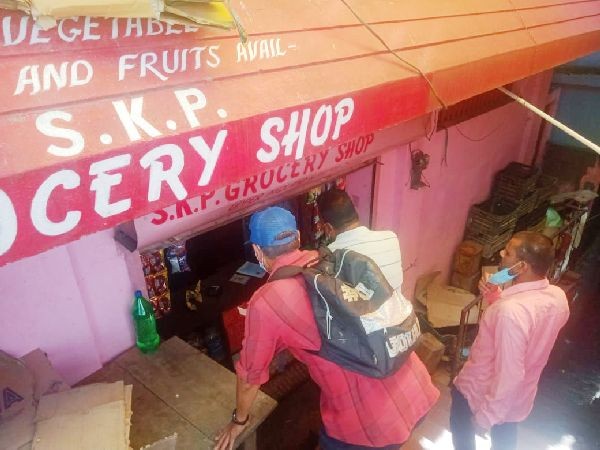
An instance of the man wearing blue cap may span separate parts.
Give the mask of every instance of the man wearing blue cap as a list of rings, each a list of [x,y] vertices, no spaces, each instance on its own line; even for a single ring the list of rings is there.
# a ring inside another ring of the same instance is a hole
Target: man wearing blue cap
[[[439,393],[433,385],[425,367],[413,352],[397,372],[383,379],[372,378],[348,370],[317,355],[321,341],[304,281],[300,276],[270,282],[258,289],[251,298],[247,312],[244,343],[236,369],[238,380],[236,407],[233,411],[231,421],[217,436],[216,450],[232,449],[237,438],[251,419],[251,407],[260,386],[268,380],[270,362],[279,351],[286,349],[307,366],[311,377],[321,389],[321,414],[324,426],[320,435],[319,444],[322,450],[398,449],[408,438],[412,429],[437,401]],[[272,275],[280,267],[289,265],[302,266],[319,256],[316,251],[300,251],[300,237],[294,216],[283,208],[271,207],[253,214],[250,221],[250,238],[257,258],[262,267]]]

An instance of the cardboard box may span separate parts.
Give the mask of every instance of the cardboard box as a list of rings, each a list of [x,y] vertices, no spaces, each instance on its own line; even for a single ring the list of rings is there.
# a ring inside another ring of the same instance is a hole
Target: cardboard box
[[[436,328],[455,326],[459,326],[462,309],[474,300],[476,296],[469,292],[459,288],[438,284],[434,282],[427,287],[427,317],[430,323]],[[468,323],[477,323],[478,316],[478,312],[475,308],[472,312],[469,317]]]
[[[454,271],[463,275],[469,276],[478,273],[480,267],[483,249],[482,245],[476,242],[468,240],[464,240],[459,246],[455,254],[454,261]]]
[[[429,373],[433,374],[437,368],[446,348],[435,336],[430,333],[424,333],[421,337],[415,351],[426,367]]]
[[[18,359],[0,351],[0,449],[7,450],[20,450],[31,447],[31,443],[35,430],[34,419],[36,415],[36,405],[43,395],[66,390],[70,388],[51,365],[45,353],[37,349]]]
[[[414,298],[423,305],[427,307],[427,291],[428,287],[432,284],[441,273],[440,271],[429,272],[418,277],[415,286]]]
[[[35,381],[34,376],[27,366],[20,360],[0,351],[0,424],[15,417],[23,411],[29,406],[35,404],[34,394],[35,390]]]
[[[33,374],[35,381],[35,389],[34,396],[37,401],[44,395],[61,392],[71,388],[52,366],[45,353],[41,349],[37,349],[20,358]]]

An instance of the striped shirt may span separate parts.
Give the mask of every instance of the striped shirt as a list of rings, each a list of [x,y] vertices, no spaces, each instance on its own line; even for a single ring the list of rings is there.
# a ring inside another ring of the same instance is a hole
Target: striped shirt
[[[377,264],[392,287],[402,297],[401,291],[403,280],[403,273],[399,241],[396,235],[393,231],[377,231],[371,230],[364,226],[358,227],[338,234],[335,241],[329,244],[328,248],[332,251],[339,249],[349,249],[357,252],[369,257]]]

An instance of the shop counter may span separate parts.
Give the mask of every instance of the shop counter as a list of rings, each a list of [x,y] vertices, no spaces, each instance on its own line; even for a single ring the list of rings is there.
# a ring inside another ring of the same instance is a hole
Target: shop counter
[[[157,351],[151,354],[144,354],[134,347],[125,352],[99,370],[82,381],[80,385],[101,382],[111,382],[122,380],[127,384],[133,385],[131,429],[130,433],[131,447],[136,450],[177,432],[177,449],[186,450],[194,449],[201,450],[214,448],[214,437],[230,420],[232,411],[235,406],[236,375],[175,336],[162,343]],[[251,411],[251,421],[238,440],[239,448],[251,450],[256,448],[256,429],[275,408],[277,402],[260,391]]]

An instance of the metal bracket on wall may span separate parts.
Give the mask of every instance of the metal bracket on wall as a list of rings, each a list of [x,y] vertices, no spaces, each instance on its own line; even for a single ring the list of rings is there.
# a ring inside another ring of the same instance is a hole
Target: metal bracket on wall
[[[119,227],[116,228],[115,233],[114,239],[128,250],[133,253],[137,248],[138,244],[137,240],[137,236],[132,236],[126,232],[126,231]]]

